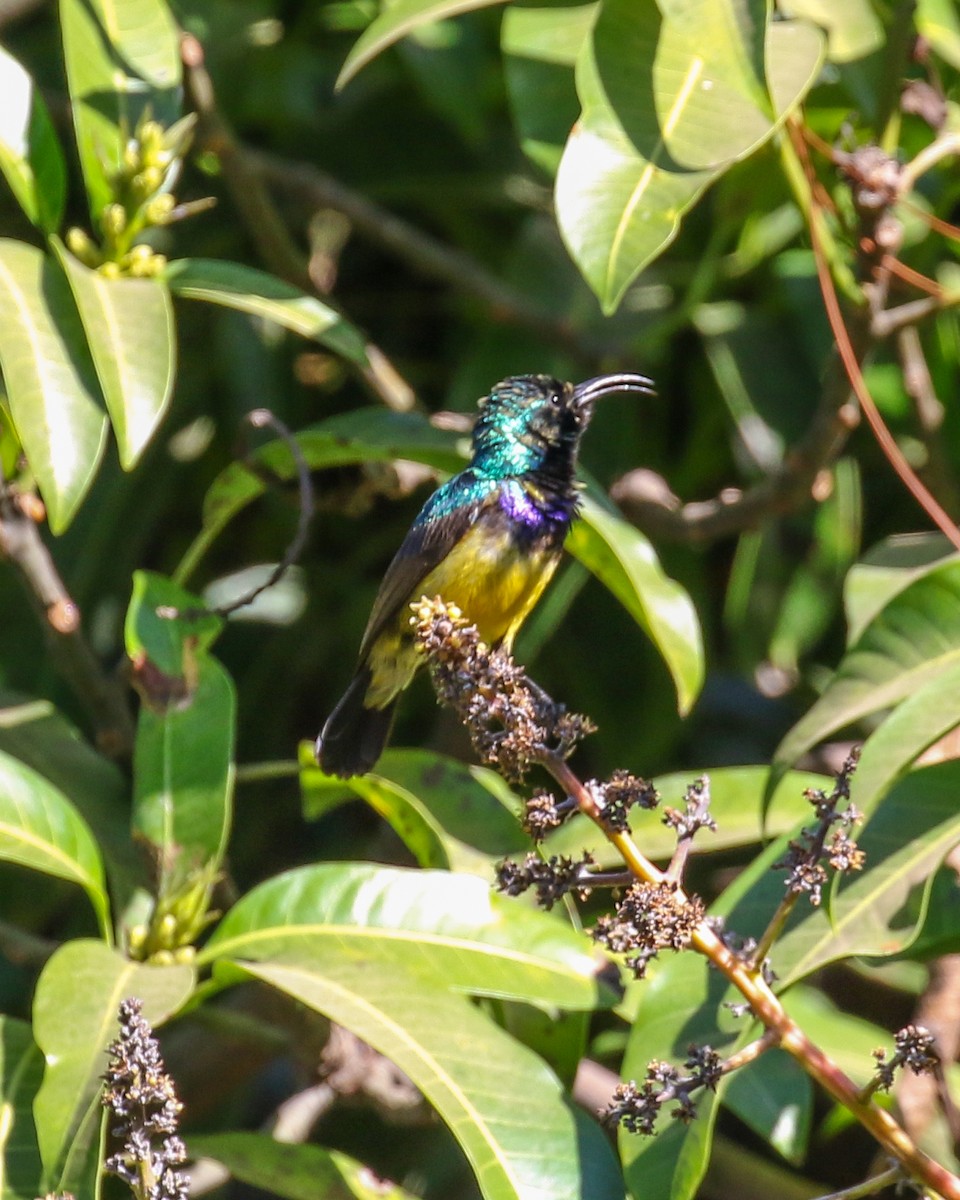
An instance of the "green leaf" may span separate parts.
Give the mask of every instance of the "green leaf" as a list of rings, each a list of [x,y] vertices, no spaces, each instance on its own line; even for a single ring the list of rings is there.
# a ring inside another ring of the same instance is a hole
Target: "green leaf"
[[[847,623],[847,645],[853,644],[871,622],[891,600],[908,586],[939,568],[948,559],[957,561],[958,556],[946,537],[938,532],[894,536],[873,547],[849,570],[844,587],[844,604]]]
[[[304,337],[318,342],[360,366],[367,366],[366,337],[335,309],[292,285],[269,274],[241,264],[207,259],[179,259],[168,264],[162,277],[176,296],[210,302],[274,322]]]
[[[312,743],[302,744],[300,777],[306,818],[317,818],[352,794],[362,798],[389,822],[422,866],[445,867],[490,878],[492,858],[523,851],[529,847],[529,840],[518,824],[521,803],[498,774],[486,768],[467,765],[433,751],[399,749],[387,750],[371,773],[344,781],[324,775],[315,764]]]
[[[779,7],[785,16],[804,19],[824,29],[827,35],[827,59],[832,62],[843,63],[866,57],[884,45],[885,31],[869,0],[844,0],[843,5],[836,5],[827,0],[788,0]]]
[[[301,966],[264,962],[242,964],[243,971],[280,989],[354,1032],[406,1072],[448,1125],[470,1160],[485,1200],[574,1200],[582,1195],[582,1181],[589,1178],[591,1200],[623,1200],[623,1187],[619,1169],[599,1126],[572,1111],[555,1076],[536,1055],[512,1039],[463,997],[450,993],[437,981],[425,979],[404,964],[371,960],[328,946],[315,962]]]
[[[12,693],[0,692],[0,749],[38,773],[66,796],[89,827],[104,861],[117,912],[121,911],[135,890],[146,885],[143,859],[133,848],[129,835],[129,782],[116,765],[96,752],[79,733],[48,701],[27,699]]]
[[[960,17],[952,0],[918,0],[916,8],[915,22],[917,31],[933,48],[936,53],[955,69],[960,70]]]
[[[526,154],[551,175],[556,173],[566,139],[580,112],[575,82],[574,67],[582,48],[592,29],[599,7],[597,3],[560,7],[532,7],[512,6],[504,13],[501,36],[505,78],[514,121],[521,144]]]
[[[812,986],[799,985],[791,988],[782,998],[785,1009],[816,1046],[821,1048],[840,1069],[861,1085],[865,1085],[874,1073],[876,1064],[871,1053],[889,1037],[889,1030],[884,1030],[862,1018],[840,1009],[819,989]]]
[[[393,869],[364,864],[323,864],[291,870],[258,886],[231,909],[197,958],[204,965],[219,958],[280,962],[315,971],[335,951],[348,959],[387,966],[412,962],[439,985],[466,992],[573,1008],[590,1008],[613,999],[597,979],[603,966],[585,937],[540,912],[492,893],[488,884],[478,878],[441,872]]]
[[[93,1200],[99,1164],[96,1160],[101,1110],[99,1099],[102,1076],[106,1066],[105,1048],[118,1032],[118,1007],[122,999],[135,996],[143,1001],[145,1019],[156,1026],[181,1007],[191,993],[195,976],[188,966],[155,966],[133,963],[98,941],[77,939],[62,945],[46,963],[37,985],[33,1011],[35,1036],[47,1063],[42,1085],[35,1099],[34,1110],[44,1171],[40,1192],[70,1191],[80,1200]]]
[[[680,714],[687,714],[698,695],[704,678],[704,661],[701,634],[696,612],[686,591],[664,574],[650,541],[629,523],[603,508],[589,497],[584,497],[581,520],[575,523],[567,541],[567,548],[612,592],[651,639],[663,657],[675,683]]]
[[[723,1095],[723,1104],[785,1159],[795,1166],[800,1166],[805,1158],[809,1140],[814,1099],[812,1082],[799,1064],[785,1050],[773,1049],[765,1053],[756,1061],[733,1073]]]
[[[725,169],[763,144],[814,82],[822,58],[823,38],[817,29],[799,22],[769,23],[763,45],[769,96],[756,66],[757,17],[729,0],[702,0],[660,13],[655,5],[616,0],[605,4],[578,64],[577,79],[584,115],[569,137],[557,175],[556,204],[561,231],[572,256],[608,314],[615,310],[630,283],[676,236],[681,216]]]
[[[378,1180],[374,1188],[364,1186],[362,1175],[370,1175],[369,1169],[344,1155],[313,1144],[288,1144],[279,1142],[265,1134],[242,1132],[227,1132],[190,1137],[190,1154],[213,1158],[224,1165],[235,1179],[289,1200],[412,1200],[412,1195],[398,1186],[389,1186]]]
[[[126,652],[136,672],[148,664],[167,679],[174,690],[168,698],[183,700],[188,692],[197,655],[204,654],[220,632],[224,620],[212,613],[203,613],[190,620],[174,617],[173,613],[201,614],[202,606],[198,598],[167,578],[155,572],[134,571],[131,598],[125,619],[124,634]],[[158,704],[162,701],[159,691],[153,701]],[[164,679],[157,679],[157,687],[163,687]]]
[[[144,115],[168,128],[180,115],[181,66],[178,31],[165,0],[60,0],[60,16],[68,84],[81,165],[92,215],[95,223],[104,207],[114,199],[113,179],[121,167],[123,151]]]
[[[767,838],[795,828],[799,816],[806,807],[802,799],[805,789],[830,787],[830,780],[826,776],[805,772],[789,772],[779,784],[771,811],[763,822],[761,803],[769,771],[766,766],[712,768],[701,771],[691,770],[656,777],[653,781],[661,795],[663,805],[681,808],[685,790],[698,777],[706,776],[710,780],[711,800],[710,811],[717,823],[717,832],[701,831],[694,845],[699,855],[760,843]],[[578,857],[584,851],[591,852],[602,867],[612,868],[622,863],[622,858],[595,826],[573,819],[546,839],[543,847],[548,854],[565,854]],[[676,833],[663,823],[662,811],[633,809],[630,818],[631,832],[642,852],[653,861],[668,861],[676,848]]]
[[[135,745],[133,831],[150,846],[160,873],[160,896],[174,894],[201,870],[212,877],[219,868],[227,843],[231,823],[234,767],[236,696],[231,676],[213,657],[204,654],[198,657],[196,682],[187,701],[156,708],[144,703],[140,711]]]
[[[155,279],[127,278],[110,279],[86,267],[70,254],[57,238],[52,243],[73,291],[117,441],[121,464],[126,471],[135,466],[158,426],[169,404],[175,376],[175,335],[172,306],[168,289]]]
[[[99,850],[86,824],[61,791],[32,769],[0,751],[0,859],[16,863],[78,884],[88,895],[105,937],[109,937],[109,906]]]
[[[0,169],[28,218],[44,232],[51,233],[58,227],[63,215],[66,191],[66,170],[62,150],[45,105],[30,76],[13,57],[0,46],[0,95],[4,96],[0,110]]]
[[[308,468],[313,470],[371,462],[386,462],[401,458],[423,463],[445,471],[456,471],[464,466],[463,457],[456,450],[454,438],[430,425],[422,414],[402,413],[370,408],[336,416],[315,427],[299,432],[296,440]],[[266,490],[265,476],[287,480],[296,477],[296,466],[285,442],[275,441],[262,446],[251,458],[254,471],[242,464],[234,464],[222,471],[209,488],[203,504],[203,527],[179,565],[175,578],[181,582],[188,578],[212,543],[233,518]]]
[[[34,246],[0,238],[0,359],[13,421],[46,505],[51,530],[58,534],[68,526],[94,478],[105,443],[107,424],[100,403],[100,394],[86,342],[69,286],[59,267]]]
[[[905,699],[960,661],[960,561],[948,560],[903,589],[871,620],[844,659],[821,697],[785,737],[775,754],[773,779],[812,747],[838,731]]]
[[[397,0],[382,11],[378,17],[372,22],[353,46],[344,63],[337,81],[337,89],[341,88],[358,73],[360,69],[387,48],[422,24],[461,14],[504,2],[506,0]]]
[[[40,1156],[32,1108],[35,1096],[41,1084],[44,1064],[43,1056],[34,1041],[29,1024],[0,1014],[0,1110],[4,1114],[0,1126],[0,1195],[5,1200],[36,1200],[41,1172]]]

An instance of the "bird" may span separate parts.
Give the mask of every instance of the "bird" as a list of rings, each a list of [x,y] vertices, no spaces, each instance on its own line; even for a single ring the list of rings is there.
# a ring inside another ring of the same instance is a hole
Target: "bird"
[[[409,606],[427,595],[458,606],[488,645],[510,651],[517,632],[538,600],[559,563],[565,538],[578,512],[577,456],[597,399],[623,391],[653,395],[652,381],[641,374],[616,372],[573,384],[544,374],[514,375],[496,384],[479,402],[469,463],[428,497],[388,568],[376,596],[361,643],[357,671],[316,738],[315,755],[324,773],[345,778],[368,773],[376,764],[389,738],[397,701],[423,661],[415,645]]]

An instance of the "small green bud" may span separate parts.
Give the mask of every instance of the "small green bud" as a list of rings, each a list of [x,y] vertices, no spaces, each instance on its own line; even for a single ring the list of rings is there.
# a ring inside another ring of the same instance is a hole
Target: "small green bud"
[[[179,947],[174,953],[174,959],[178,964],[187,965],[192,964],[196,956],[196,948],[191,945]]]
[[[97,246],[85,231],[78,227],[72,227],[66,231],[65,240],[68,249],[82,262],[87,266],[94,267],[99,266],[101,259],[101,255]]]
[[[150,962],[155,965],[163,965],[165,966],[174,965],[175,961],[175,956],[170,950],[162,949],[153,953],[150,958]]]
[[[131,927],[128,931],[127,937],[128,947],[131,954],[136,957],[144,948],[148,935],[148,929],[144,924],[139,924]]]
[[[127,217],[123,206],[117,203],[111,203],[105,207],[101,216],[101,226],[105,235],[110,238],[115,239],[123,233],[127,225]]]
[[[98,267],[98,271],[106,278],[111,279],[117,279],[121,277],[122,273],[120,266],[117,262],[110,260],[106,260]]]
[[[176,205],[175,197],[170,193],[160,193],[152,198],[145,207],[144,214],[148,225],[159,226],[166,225]]]

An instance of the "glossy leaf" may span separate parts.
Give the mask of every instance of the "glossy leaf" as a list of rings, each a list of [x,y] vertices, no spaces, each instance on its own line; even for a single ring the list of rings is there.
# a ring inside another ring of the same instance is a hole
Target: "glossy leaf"
[[[273,322],[327,347],[360,366],[367,365],[365,336],[335,309],[288,283],[262,271],[237,263],[203,259],[179,259],[168,264],[163,276],[174,295],[213,303]]]
[[[811,986],[799,985],[789,989],[783,998],[784,1007],[812,1041],[823,1050],[845,1073],[863,1087],[874,1073],[876,1064],[872,1052],[889,1037],[889,1031],[882,1030],[868,1020],[840,1009],[821,991]]]
[[[224,958],[284,963],[316,971],[333,952],[383,966],[410,964],[441,986],[467,992],[586,1009],[613,997],[602,989],[597,974],[604,966],[585,937],[537,911],[490,892],[489,884],[475,877],[356,864],[323,864],[289,871],[258,886],[230,910],[198,957],[202,964]]]
[[[454,472],[464,465],[463,457],[457,453],[454,437],[435,428],[420,414],[392,412],[370,408],[331,418],[321,425],[299,432],[296,439],[307,466],[312,470],[371,462],[385,462],[403,458]],[[242,509],[263,494],[267,486],[262,474],[237,463],[223,470],[208,490],[203,507],[203,527],[183,558],[176,574],[178,581],[186,579],[223,529]],[[252,457],[253,463],[269,475],[285,480],[295,478],[296,470],[288,445],[275,440],[263,446]]]
[[[0,110],[0,170],[30,221],[46,233],[54,232],[62,218],[66,192],[66,169],[62,151],[46,107],[29,74],[7,51],[0,47],[0,96],[4,97]]]
[[[803,797],[804,789],[829,787],[831,782],[827,777],[810,772],[789,772],[780,783],[770,813],[763,820],[761,804],[769,769],[764,766],[714,768],[657,776],[652,781],[661,795],[661,808],[653,811],[634,809],[630,818],[630,827],[639,847],[646,856],[655,861],[668,861],[676,848],[676,833],[663,823],[663,806],[681,808],[685,790],[700,775],[710,780],[711,798],[710,811],[717,823],[717,832],[701,831],[695,841],[696,853],[702,854],[761,843],[767,838],[793,829],[808,809]],[[618,853],[593,825],[573,819],[547,838],[544,845],[548,853],[578,856],[585,850],[594,855],[600,865],[611,868],[623,861]]]
[[[723,1104],[791,1164],[799,1166],[806,1156],[810,1134],[814,1096],[812,1082],[799,1063],[784,1050],[774,1049],[762,1055],[758,1060],[733,1074],[723,1096]]]
[[[160,867],[160,894],[172,893],[199,870],[217,871],[225,851],[231,825],[236,714],[236,695],[232,679],[218,661],[207,654],[197,660],[195,684],[187,701],[160,707],[144,704],[140,711],[135,745],[133,831],[151,847]]]
[[[382,1200],[412,1200],[411,1194],[398,1186],[390,1186],[378,1179],[373,1187],[364,1187],[363,1176],[370,1176],[370,1170],[344,1155],[313,1144],[291,1144],[279,1142],[266,1134],[239,1131],[190,1137],[190,1154],[212,1158],[224,1165],[236,1180],[289,1200]]]
[[[105,1049],[118,1033],[118,1006],[125,997],[137,996],[143,1001],[144,1015],[152,1025],[158,1025],[181,1006],[193,991],[194,971],[187,966],[155,966],[133,963],[99,941],[76,939],[61,946],[47,962],[38,982],[33,1007],[34,1034],[48,1064],[34,1105],[43,1169],[41,1192],[70,1191],[80,1200],[94,1200],[100,1164],[98,1160],[101,1107],[99,1101],[101,1078],[106,1065]]]
[[[435,980],[427,980],[406,966],[359,958],[328,946],[315,963],[295,966],[271,962],[244,963],[243,971],[280,989],[352,1031],[404,1069],[448,1125],[469,1158],[485,1200],[576,1200],[583,1180],[589,1178],[592,1200],[622,1200],[623,1190],[619,1169],[599,1126],[581,1115],[576,1117],[553,1073],[530,1051],[512,1039],[464,997],[452,994]]]
[[[60,0],[60,17],[68,85],[79,154],[92,215],[96,221],[105,205],[114,199],[113,178],[121,166],[123,150],[144,115],[168,128],[179,118],[181,69],[179,34],[165,0]]]
[[[175,332],[169,291],[155,279],[124,278],[110,279],[80,263],[57,239],[53,244],[71,286],[87,339],[118,445],[121,464],[126,471],[135,466],[157,428],[169,404],[175,376]]]
[[[831,4],[829,0],[788,0],[781,7],[786,16],[803,18],[824,29],[827,34],[827,57],[830,62],[844,63],[862,58],[879,49],[884,43],[885,31],[869,0],[845,0],[842,5]]]
[[[354,45],[344,63],[337,81],[337,88],[343,87],[364,66],[383,51],[422,24],[450,17],[504,2],[506,0],[397,0],[375,18]]]
[[[960,16],[951,0],[918,0],[916,14],[917,31],[930,43],[936,53],[954,68],[960,71]]]
[[[652,640],[663,657],[675,684],[680,714],[687,713],[698,695],[704,679],[704,660],[701,634],[696,612],[686,591],[665,574],[648,539],[630,524],[586,496],[583,503],[581,519],[575,524],[567,540],[567,548],[605,584]]]
[[[815,80],[822,54],[823,36],[814,27],[798,22],[769,23],[764,44],[766,84],[757,69],[756,21],[745,18],[739,5],[705,0],[661,14],[655,5],[618,0],[605,4],[577,67],[577,82],[584,113],[569,139],[557,175],[556,204],[561,232],[572,255],[607,313],[614,312],[631,280],[676,237],[681,216],[721,172],[767,140]]]
[[[221,630],[224,621],[214,613],[202,613],[198,598],[162,575],[146,571],[134,571],[132,593],[125,620],[124,633],[126,653],[136,671],[146,662],[170,679],[172,688],[180,684],[179,698],[183,699],[197,655],[205,653]],[[172,613],[190,614],[191,619],[177,618]]]
[[[6,1200],[35,1200],[41,1169],[38,1141],[33,1116],[33,1101],[41,1083],[44,1065],[43,1057],[33,1038],[29,1024],[3,1014],[0,1018],[0,1112],[4,1113],[0,1126],[0,1195]]]
[[[571,6],[547,7],[510,6],[504,13],[501,37],[505,78],[515,125],[525,153],[552,176],[556,172],[567,137],[580,112],[573,67],[592,28],[600,5],[594,3]]]
[[[59,267],[35,247],[9,240],[0,240],[0,357],[12,418],[46,505],[51,531],[60,534],[69,524],[94,478],[105,443],[107,424],[86,342],[69,286]]]
[[[104,935],[109,937],[109,907],[100,853],[88,827],[61,791],[28,766],[0,751],[0,858],[77,884],[87,893]]]
[[[867,716],[897,704],[960,661],[960,562],[949,560],[902,590],[871,620],[843,660],[821,697],[784,738],[774,757],[774,778],[816,744]]]
[[[91,831],[104,862],[112,896],[119,912],[135,890],[147,884],[143,860],[132,845],[129,836],[129,783],[116,765],[93,750],[76,729],[48,701],[32,700],[0,691],[0,749],[39,774],[67,797]]]
[[[485,768],[468,765],[428,750],[388,749],[370,773],[344,781],[324,775],[315,764],[312,743],[302,744],[300,779],[306,817],[317,818],[352,794],[361,797],[389,822],[421,865],[474,872],[490,879],[492,860],[511,853],[522,853],[529,847],[529,840],[519,825],[520,799],[512,794],[500,776]]]
[[[847,645],[855,643],[868,625],[893,598],[913,583],[938,569],[949,559],[956,561],[958,556],[944,534],[923,533],[895,536],[870,549],[849,571],[844,586],[844,605],[847,622]]]

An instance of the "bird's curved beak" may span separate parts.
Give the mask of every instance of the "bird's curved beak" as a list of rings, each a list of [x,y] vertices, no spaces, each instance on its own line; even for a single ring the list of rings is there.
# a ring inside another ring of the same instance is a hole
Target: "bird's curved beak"
[[[649,395],[655,395],[652,380],[639,374],[629,373],[616,373],[593,378],[575,386],[573,390],[573,399],[578,408],[590,407],[599,397],[624,392],[633,392]]]

